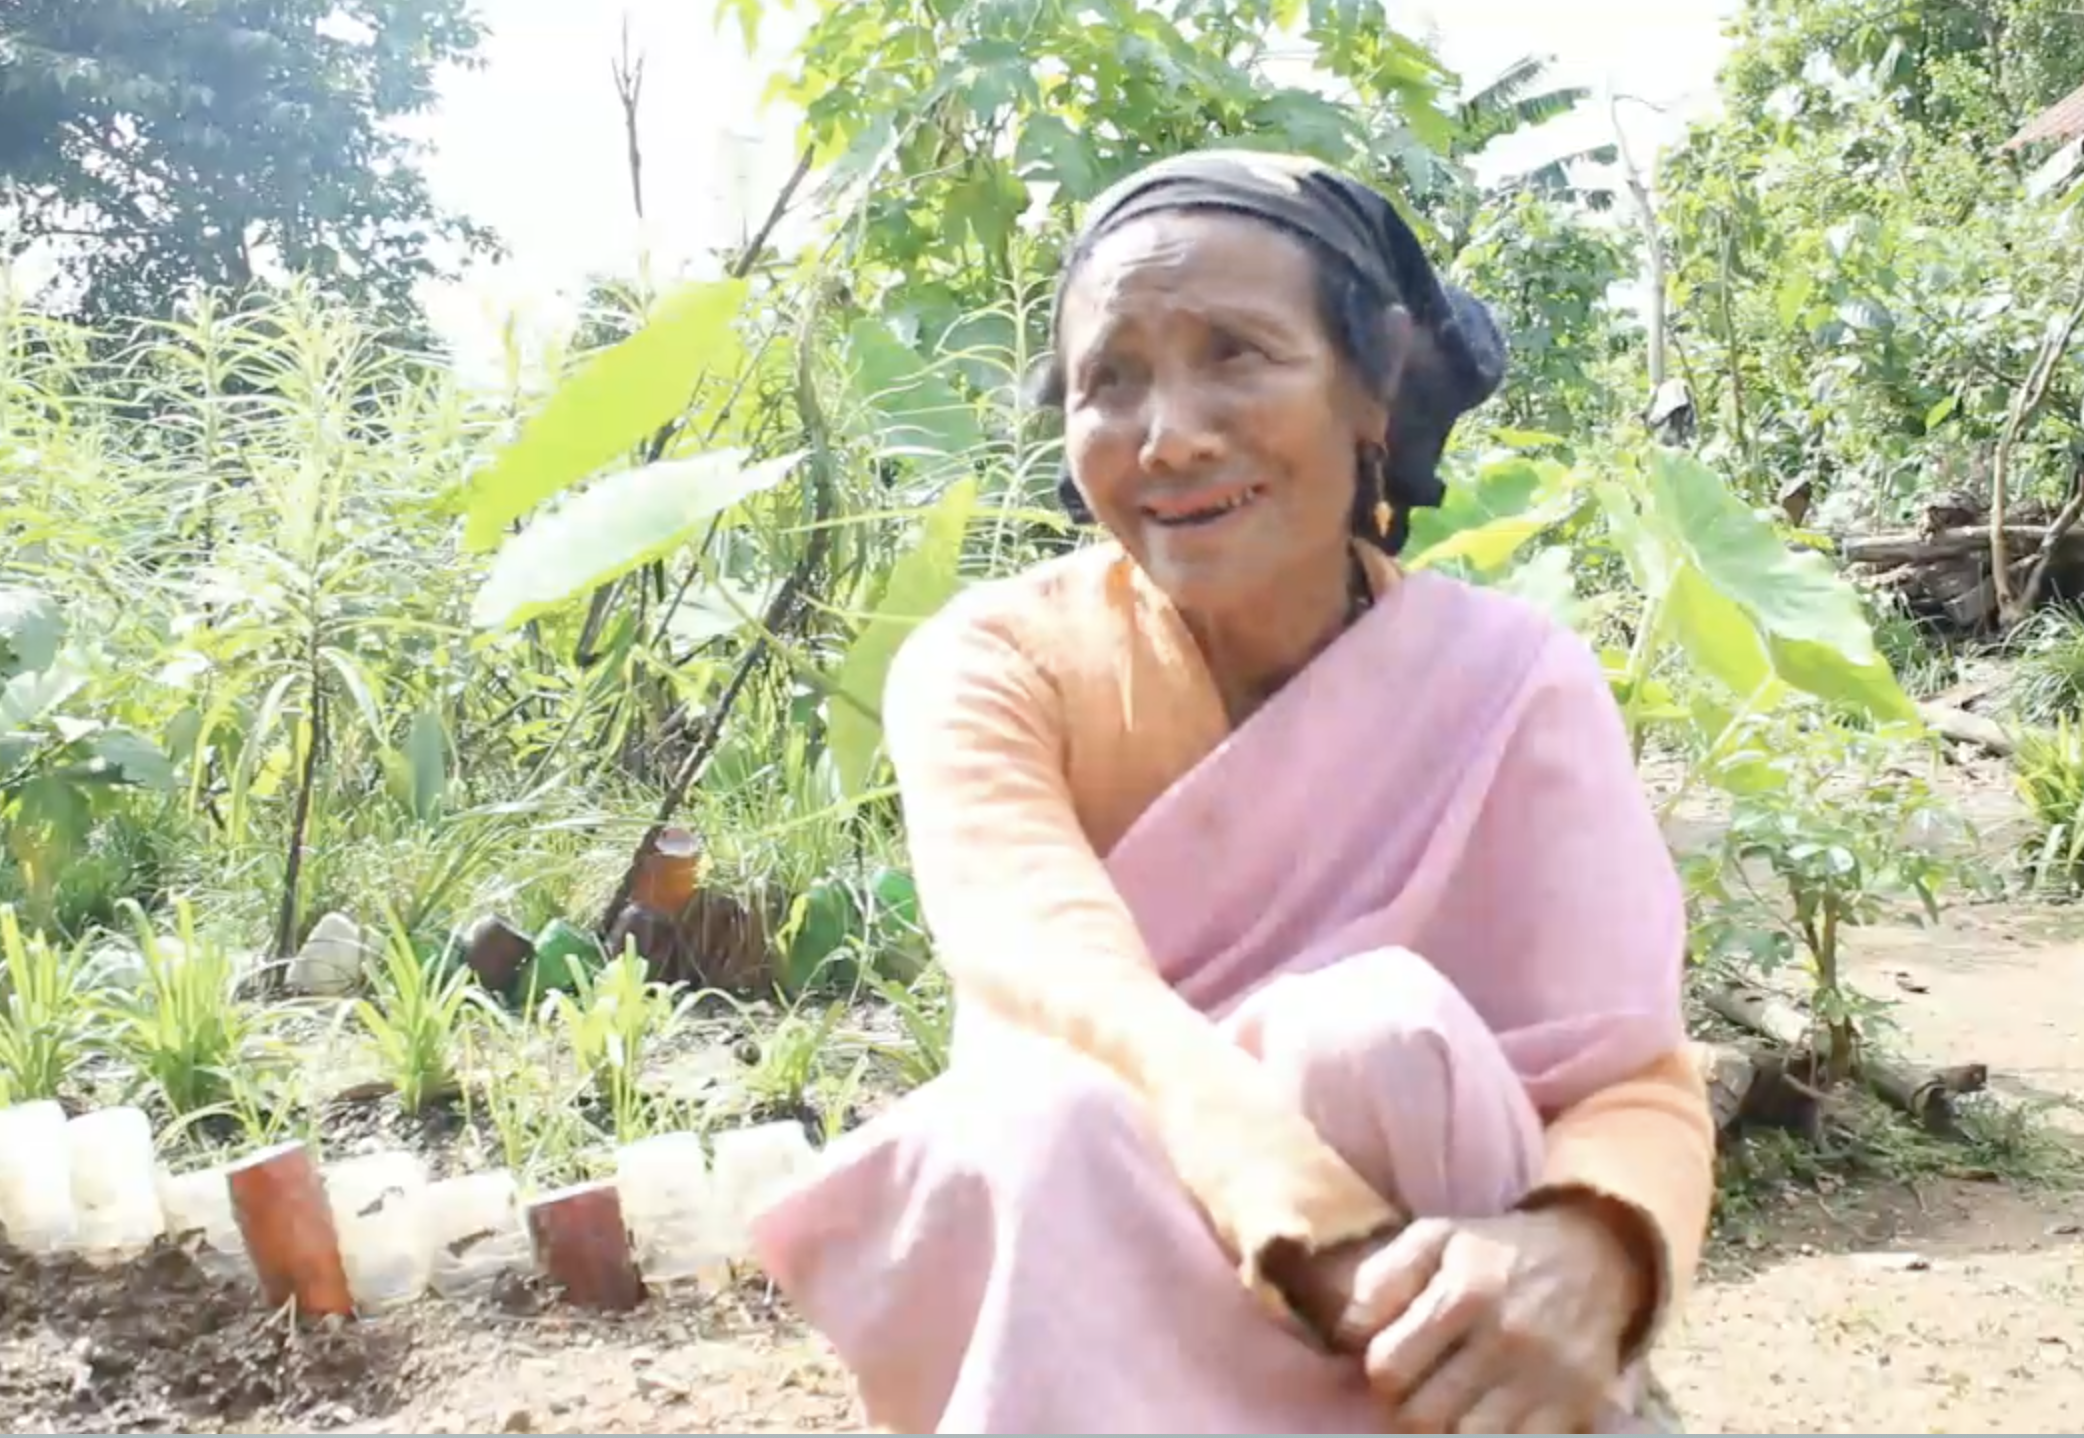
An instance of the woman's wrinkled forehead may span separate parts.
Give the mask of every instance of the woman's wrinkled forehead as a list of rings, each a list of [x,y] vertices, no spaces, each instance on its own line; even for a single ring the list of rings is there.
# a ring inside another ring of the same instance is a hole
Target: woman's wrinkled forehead
[[[1101,316],[1182,308],[1210,314],[1229,311],[1279,313],[1307,310],[1311,302],[1312,257],[1301,241],[1258,219],[1215,211],[1155,211],[1106,234],[1084,255],[1069,278],[1061,303],[1060,321],[1067,338]]]

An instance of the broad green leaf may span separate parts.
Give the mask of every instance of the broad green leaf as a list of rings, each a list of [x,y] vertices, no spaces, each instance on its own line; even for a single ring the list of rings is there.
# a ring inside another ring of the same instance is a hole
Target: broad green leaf
[[[1496,571],[1506,565],[1525,543],[1565,517],[1576,504],[1576,474],[1561,464],[1515,456],[1485,466],[1472,483],[1450,485],[1440,508],[1414,512],[1406,561],[1413,569],[1430,567],[1454,560],[1465,560],[1481,574]]]
[[[1547,431],[1524,429],[1513,427],[1502,427],[1491,432],[1490,439],[1499,446],[1516,450],[1534,450],[1556,447],[1566,442],[1564,437]]]
[[[1594,492],[1607,519],[1615,541],[1637,587],[1653,599],[1663,596],[1669,588],[1673,572],[1680,561],[1662,536],[1648,525],[1632,494],[1620,484],[1604,481],[1594,484]]]
[[[27,782],[17,791],[9,841],[19,858],[25,858],[47,870],[54,869],[58,861],[86,839],[92,822],[88,798],[79,786],[57,774],[44,774]]]
[[[977,499],[976,478],[966,476],[949,487],[925,517],[918,543],[895,562],[878,609],[856,638],[839,668],[836,685],[853,703],[836,697],[829,706],[829,742],[843,794],[856,799],[864,793],[874,772],[881,738],[880,724],[869,716],[879,710],[892,659],[913,628],[939,610],[959,589],[962,546]]]
[[[1771,661],[1759,632],[1743,609],[1706,580],[1697,569],[1685,564],[1677,570],[1665,599],[1664,617],[1667,628],[1697,668],[1721,682],[1742,699],[1757,693],[1773,676]]]
[[[974,407],[962,399],[944,377],[898,339],[878,319],[864,318],[853,325],[848,336],[856,396],[867,410],[876,439],[887,454],[913,459],[927,479],[945,478],[955,470],[967,470],[987,444]]]
[[[1857,594],[1818,552],[1791,549],[1705,465],[1676,451],[1660,450],[1650,460],[1648,479],[1652,523],[1712,587],[1743,610],[1766,639],[1776,671],[1790,683],[1818,697],[1855,706],[1875,716],[1916,722],[1916,709],[1897,684],[1875,646],[1872,631]]]
[[[743,361],[743,348],[733,324],[744,305],[749,286],[742,280],[723,280],[690,285],[672,296],[640,331],[586,361],[524,425],[518,438],[470,480],[465,548],[479,553],[497,547],[507,526],[547,500],[625,454],[687,409],[703,374],[733,374]]]
[[[113,729],[98,736],[90,747],[96,758],[113,768],[123,782],[162,791],[174,789],[177,774],[172,763],[161,749],[145,736],[126,729]]]
[[[510,627],[681,547],[706,521],[780,482],[797,464],[801,455],[791,455],[748,466],[742,450],[720,450],[688,459],[669,461],[611,475],[539,517],[501,549],[473,605],[473,621],[482,628]]]
[[[47,669],[54,663],[64,636],[64,622],[56,602],[44,593],[30,589],[0,587],[0,664],[11,660],[11,669],[34,671]]]
[[[1776,672],[1790,685],[1821,698],[1848,705],[1870,716],[1917,725],[1923,723],[1914,702],[1904,692],[1885,656],[1872,650],[1863,661],[1855,662],[1840,647],[1812,640],[1794,640],[1773,636],[1767,640]]]

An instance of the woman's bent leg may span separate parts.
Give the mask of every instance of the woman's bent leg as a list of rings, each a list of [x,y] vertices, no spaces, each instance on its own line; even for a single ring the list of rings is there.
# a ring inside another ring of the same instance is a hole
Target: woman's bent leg
[[[1275,1075],[1321,1134],[1370,1184],[1421,1216],[1480,1216],[1505,1211],[1536,1182],[1543,1149],[1542,1125],[1516,1074],[1488,1028],[1455,987],[1424,960],[1404,949],[1366,952],[1319,970],[1278,978],[1246,999],[1226,1021],[1228,1031]]]
[[[767,1269],[854,1372],[874,1421],[911,1432],[1356,1432],[1380,1425],[1355,1364],[1318,1354],[1285,1330],[1240,1285],[1235,1267],[1159,1150],[1134,1097],[1098,1064],[1044,1039],[1009,1034],[984,1065],[963,1065],[833,1149],[819,1177],[765,1214],[755,1230]],[[1495,1043],[1446,982],[1415,956],[1391,951],[1269,986],[1231,1018],[1230,1031],[1288,1083],[1325,1136],[1361,1171],[1424,1213],[1498,1212],[1524,1187],[1538,1160],[1539,1126]]]

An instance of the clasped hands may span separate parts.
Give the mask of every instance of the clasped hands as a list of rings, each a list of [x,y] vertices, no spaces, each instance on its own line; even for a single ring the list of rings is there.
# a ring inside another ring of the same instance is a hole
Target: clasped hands
[[[1645,1278],[1640,1262],[1605,1214],[1589,1203],[1566,1203],[1478,1220],[1419,1219],[1388,1238],[1365,1240],[1282,1262],[1267,1273],[1303,1318],[1339,1350],[1359,1357],[1385,1408],[1385,1433],[1586,1433],[1606,1407],[1619,1373],[1622,1342],[1641,1305]]]

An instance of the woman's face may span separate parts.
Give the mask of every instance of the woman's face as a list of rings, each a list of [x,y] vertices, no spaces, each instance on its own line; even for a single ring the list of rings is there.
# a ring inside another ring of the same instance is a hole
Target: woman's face
[[[1096,517],[1182,609],[1212,611],[1250,604],[1293,575],[1343,573],[1354,496],[1356,443],[1381,440],[1387,416],[1380,402],[1365,395],[1321,323],[1311,257],[1300,241],[1253,219],[1201,210],[1151,214],[1126,225],[1097,244],[1067,288],[1058,325],[1066,385],[1066,439],[1071,473]]]

